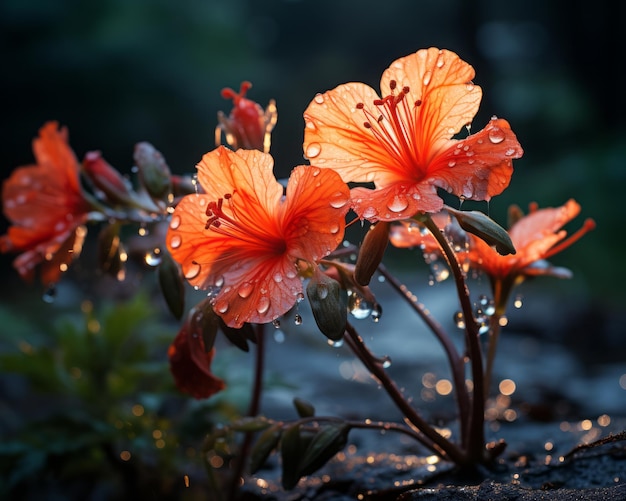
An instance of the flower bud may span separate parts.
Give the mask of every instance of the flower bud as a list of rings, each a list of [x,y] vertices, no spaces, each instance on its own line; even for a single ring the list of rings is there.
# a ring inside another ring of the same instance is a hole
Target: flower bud
[[[307,286],[306,291],[316,323],[321,332],[331,340],[336,341],[340,340],[343,336],[347,322],[347,294],[345,290],[342,290],[340,284],[335,280],[329,277],[316,267],[314,273]]]
[[[265,110],[257,103],[244,97],[253,84],[245,81],[241,84],[239,94],[229,88],[223,88],[221,95],[226,99],[232,99],[234,106],[228,117],[222,111],[218,113],[218,125],[216,129],[216,146],[220,144],[223,131],[227,145],[236,150],[240,148],[249,149],[254,149],[268,153],[270,148],[271,134],[277,120],[277,112],[275,103],[272,99]]]
[[[355,281],[362,286],[368,285],[374,273],[381,262],[386,248],[389,241],[389,222],[380,221],[370,227],[361,245],[354,272]]]
[[[162,154],[149,143],[145,142],[136,143],[134,154],[134,159],[139,171],[139,176],[140,182],[152,199],[156,202],[166,202],[172,190],[171,181],[171,172]]]
[[[99,151],[91,151],[86,154],[82,163],[83,171],[88,179],[96,189],[100,191],[109,201],[116,203],[123,202],[128,199],[130,192],[129,184],[123,176],[104,159]]]

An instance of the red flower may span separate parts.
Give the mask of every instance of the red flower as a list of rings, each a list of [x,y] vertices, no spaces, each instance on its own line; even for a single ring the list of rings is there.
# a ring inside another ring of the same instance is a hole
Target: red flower
[[[226,99],[232,99],[234,106],[228,117],[222,112],[217,113],[219,123],[216,129],[216,145],[220,145],[221,134],[224,133],[227,144],[234,149],[256,149],[268,153],[270,148],[271,133],[277,121],[277,111],[275,103],[272,99],[265,110],[257,103],[244,97],[252,86],[251,82],[243,81],[238,94],[231,88],[223,88],[221,94]]]
[[[299,166],[293,170],[285,192],[273,174],[273,160],[271,156],[256,150],[238,150],[234,152],[221,146],[205,155],[198,165],[198,181],[205,192],[186,196],[179,203],[173,213],[167,237],[167,245],[174,259],[182,265],[183,274],[194,287],[211,290],[214,310],[230,327],[240,327],[246,322],[267,323],[286,313],[302,295],[303,287],[299,275],[309,276],[312,266],[335,249],[343,239],[345,225],[344,216],[348,209],[349,189],[335,172],[311,166]]]
[[[198,399],[207,398],[217,393],[225,388],[225,383],[211,373],[211,365],[215,352],[215,348],[206,351],[202,333],[194,331],[191,325],[191,321],[187,321],[182,327],[168,350],[168,355],[170,362],[170,369],[178,389]]]
[[[81,188],[79,177],[80,165],[68,143],[67,128],[58,129],[57,122],[48,122],[40,129],[38,138],[33,140],[33,149],[37,164],[17,168],[3,184],[3,204],[4,214],[12,223],[7,234],[0,236],[0,252],[22,252],[14,261],[14,266],[23,278],[30,281],[34,278],[35,268],[40,264],[41,280],[45,285],[55,284],[59,279],[61,274],[80,253],[86,230],[83,225],[87,220],[91,207]]]
[[[316,165],[336,170],[345,182],[374,182],[375,190],[359,187],[352,190],[353,208],[360,217],[371,221],[407,219],[419,212],[438,212],[444,205],[436,189],[441,188],[465,199],[486,200],[500,193],[508,186],[512,172],[512,159],[521,157],[523,152],[507,121],[493,118],[484,129],[462,140],[451,139],[471,122],[478,109],[482,93],[480,88],[472,83],[474,69],[451,51],[429,48],[396,60],[381,76],[382,98],[370,87],[362,83],[344,84],[314,98],[304,113],[305,123],[304,154]]]

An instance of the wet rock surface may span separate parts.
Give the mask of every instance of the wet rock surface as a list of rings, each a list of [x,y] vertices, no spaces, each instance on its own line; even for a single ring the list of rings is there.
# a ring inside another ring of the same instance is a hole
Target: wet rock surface
[[[246,480],[243,491],[245,500],[281,501],[328,500],[410,501],[419,499],[492,500],[626,500],[626,443],[621,435],[626,429],[626,355],[619,340],[623,330],[617,317],[588,306],[566,303],[559,296],[525,301],[524,308],[512,312],[500,340],[486,427],[487,440],[504,439],[508,444],[496,467],[467,478],[404,436],[353,429],[346,449],[314,475],[303,478],[294,490],[284,491],[280,485],[280,466],[275,456],[259,474]],[[264,397],[262,413],[277,420],[297,418],[291,401],[295,395],[314,404],[318,415],[400,422],[402,418],[388,397],[345,347],[329,347],[313,328],[313,320],[305,310],[299,312],[304,320],[297,328],[287,317],[273,334],[277,341],[269,343],[267,355],[270,378],[285,384],[271,385]],[[453,396],[438,393],[432,383],[449,377],[446,360],[436,339],[423,325],[415,325],[413,314],[401,300],[382,301],[384,314],[380,322],[351,319],[373,352],[392,361],[388,370],[426,418],[437,425],[454,427],[455,411]],[[461,341],[461,334],[453,331],[454,304],[450,305],[450,290],[428,288],[428,307],[437,319],[449,319],[448,330]],[[497,387],[502,379],[514,382],[514,392],[503,395]],[[592,444],[607,437],[616,437],[607,443],[575,449],[583,444]]]

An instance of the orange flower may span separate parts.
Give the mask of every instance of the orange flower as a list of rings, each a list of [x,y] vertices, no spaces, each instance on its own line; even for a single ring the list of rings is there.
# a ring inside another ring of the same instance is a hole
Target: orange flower
[[[502,256],[482,240],[470,234],[470,246],[467,258],[471,266],[484,271],[490,278],[492,282],[509,280],[518,281],[528,276],[549,275],[560,277],[567,277],[571,274],[567,270],[550,266],[546,259],[560,252],[571,245],[596,226],[592,219],[586,219],[583,227],[566,239],[567,233],[562,227],[576,217],[580,212],[580,205],[571,198],[562,207],[538,209],[536,205],[532,205],[529,214],[520,218],[512,224],[508,231],[517,253]]]
[[[345,224],[344,217],[349,205],[349,189],[335,172],[311,166],[299,166],[293,170],[284,195],[282,185],[274,178],[272,156],[255,150],[238,150],[234,152],[221,146],[205,155],[198,165],[198,180],[204,192],[183,197],[174,211],[167,236],[167,245],[174,259],[181,263],[184,276],[194,287],[211,290],[215,312],[231,327],[239,327],[246,322],[267,323],[284,314],[302,297],[302,283],[298,275],[308,276],[311,266],[334,250],[343,238]]]
[[[17,168],[3,184],[3,206],[5,215],[12,223],[7,234],[0,236],[0,252],[22,252],[14,261],[14,266],[23,278],[30,281],[34,278],[35,268],[41,264],[41,282],[48,286],[57,282],[72,260],[79,255],[86,232],[84,225],[91,207],[81,188],[79,177],[80,165],[68,143],[67,128],[58,129],[57,122],[48,122],[40,129],[38,138],[33,140],[33,149],[37,164]]]
[[[462,140],[451,139],[464,127],[468,126],[478,110],[482,94],[480,87],[473,85],[474,69],[451,51],[429,48],[396,60],[381,76],[382,98],[370,87],[362,83],[348,83],[315,97],[304,113],[305,123],[304,154],[318,166],[329,167],[337,171],[345,182],[374,183],[376,190],[359,187],[352,190],[353,208],[360,217],[372,221],[405,219],[419,212],[438,212],[444,204],[437,194],[438,187],[465,199],[486,200],[500,193],[508,186],[512,172],[512,159],[521,157],[523,151],[506,120],[493,118],[483,130]]]
[[[213,375],[211,371],[211,364],[216,350],[212,347],[207,353],[202,334],[192,330],[191,322],[186,322],[182,327],[168,350],[168,355],[170,362],[170,370],[180,391],[187,393],[198,399],[210,397],[225,388],[225,382]]]

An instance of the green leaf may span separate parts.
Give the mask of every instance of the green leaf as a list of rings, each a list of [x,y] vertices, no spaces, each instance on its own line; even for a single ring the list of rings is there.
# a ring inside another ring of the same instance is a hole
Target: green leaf
[[[322,426],[309,444],[300,462],[300,475],[303,476],[312,474],[320,468],[338,452],[345,447],[350,429],[350,426],[344,423],[332,424]]]
[[[281,445],[282,473],[282,477],[281,481],[282,485],[285,490],[290,490],[294,488],[302,476],[299,465],[305,447],[301,435],[301,428],[299,423],[295,423],[287,428],[282,434]]]
[[[257,472],[263,465],[272,451],[276,448],[281,438],[283,430],[283,423],[275,423],[261,433],[252,448],[250,454],[250,473],[253,474]]]
[[[256,432],[264,430],[269,427],[271,423],[266,417],[262,416],[256,416],[254,417],[243,417],[232,422],[227,426],[231,429],[235,431],[246,432]]]
[[[295,407],[298,414],[301,418],[306,418],[311,417],[315,415],[315,409],[313,405],[306,401],[300,398],[296,397],[293,401]]]
[[[158,277],[161,290],[170,311],[176,319],[180,320],[183,315],[185,304],[185,289],[182,275],[179,266],[173,259],[170,252],[162,251],[162,260],[158,268]]]
[[[478,211],[461,211],[447,207],[447,209],[457,220],[462,229],[477,236],[491,246],[495,246],[496,251],[502,255],[515,254],[516,250],[507,231],[490,218],[483,213]]]

